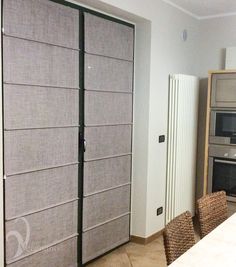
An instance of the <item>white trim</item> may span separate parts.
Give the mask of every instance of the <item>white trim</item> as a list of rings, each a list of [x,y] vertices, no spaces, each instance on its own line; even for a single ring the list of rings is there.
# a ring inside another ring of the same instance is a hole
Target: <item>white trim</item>
[[[118,19],[133,25],[135,26],[137,24],[134,22],[121,17],[113,15],[113,14],[106,12],[105,13],[102,9],[96,8],[92,6],[85,4],[79,0],[78,1],[74,0],[65,0],[66,2],[74,4],[78,6],[79,6],[95,11],[108,16],[112,17],[116,19]]]
[[[164,2],[176,8],[186,14],[196,19],[200,19],[200,17],[193,13],[189,11],[174,3],[170,0],[161,0]]]
[[[236,12],[231,12],[227,13],[223,13],[212,15],[207,16],[203,16],[199,17],[199,20],[204,20],[218,18],[233,16],[236,16]]]
[[[236,16],[236,12],[231,12],[221,13],[213,15],[204,16],[200,16],[196,14],[191,12],[184,8],[174,3],[170,0],[161,0],[164,2],[172,6],[186,14],[198,20],[202,20],[218,18],[233,16]]]

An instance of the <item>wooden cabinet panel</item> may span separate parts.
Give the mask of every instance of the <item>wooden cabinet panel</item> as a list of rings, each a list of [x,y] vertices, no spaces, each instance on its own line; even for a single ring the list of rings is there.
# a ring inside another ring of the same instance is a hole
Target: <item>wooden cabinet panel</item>
[[[222,74],[213,74],[212,77],[212,83],[211,102],[211,106],[214,107],[221,107],[226,108],[231,107],[236,108],[236,74],[234,73],[224,73]]]

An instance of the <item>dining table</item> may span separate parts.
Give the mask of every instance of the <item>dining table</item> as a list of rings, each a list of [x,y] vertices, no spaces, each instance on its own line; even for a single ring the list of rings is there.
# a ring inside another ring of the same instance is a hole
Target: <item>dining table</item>
[[[169,267],[236,267],[236,213],[235,213],[218,226],[212,231],[199,241],[192,247],[183,254],[171,264],[170,263]]]

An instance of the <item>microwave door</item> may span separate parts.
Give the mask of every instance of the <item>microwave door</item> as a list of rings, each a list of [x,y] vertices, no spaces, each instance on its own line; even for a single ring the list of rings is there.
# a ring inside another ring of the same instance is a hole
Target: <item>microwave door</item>
[[[236,144],[236,112],[226,111],[212,111],[211,113],[210,128],[210,143],[219,144]]]
[[[236,113],[232,112],[216,112],[216,117],[215,130],[215,134],[216,136],[229,137],[235,136],[236,130]]]

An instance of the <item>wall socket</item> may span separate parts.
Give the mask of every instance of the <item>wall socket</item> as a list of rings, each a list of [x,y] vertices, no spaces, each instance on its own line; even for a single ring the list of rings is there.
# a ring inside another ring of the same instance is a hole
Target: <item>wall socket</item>
[[[157,207],[157,216],[162,214],[163,212],[163,207],[159,207],[158,209]]]
[[[159,138],[159,143],[161,143],[165,142],[165,135],[160,135]]]

